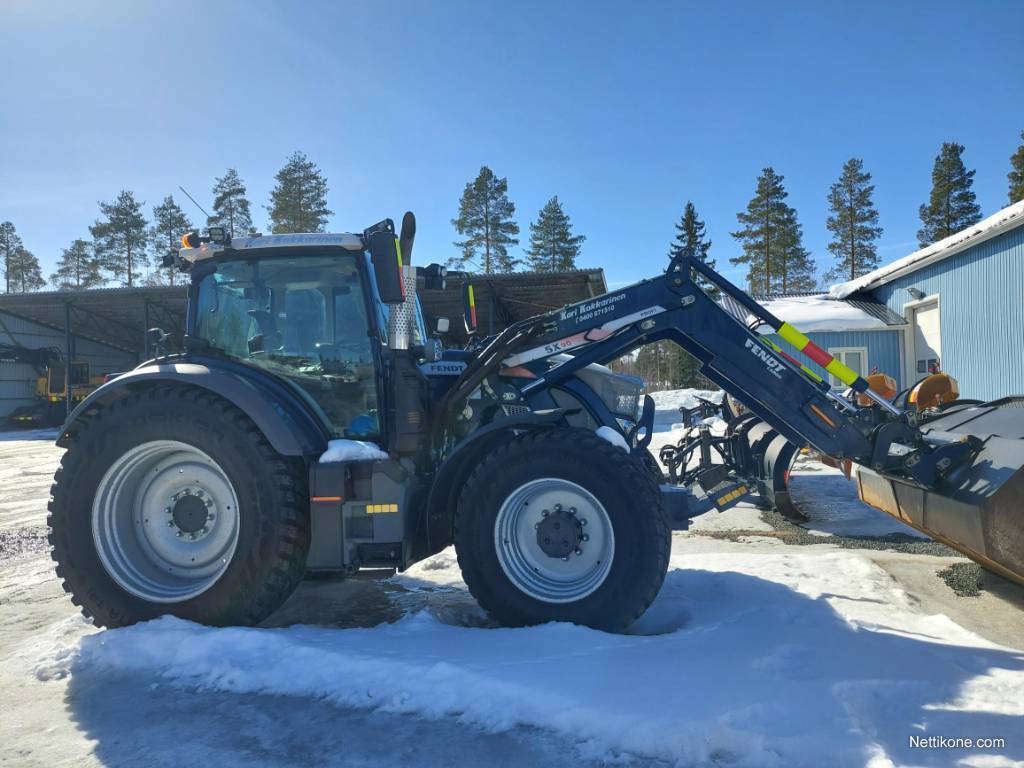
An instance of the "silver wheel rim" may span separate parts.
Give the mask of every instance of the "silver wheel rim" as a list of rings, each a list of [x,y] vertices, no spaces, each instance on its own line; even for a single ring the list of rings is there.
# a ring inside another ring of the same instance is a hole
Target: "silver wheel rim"
[[[591,594],[601,586],[611,569],[615,549],[614,532],[606,510],[593,494],[575,483],[560,478],[542,478],[524,484],[510,494],[499,509],[495,524],[495,547],[499,563],[509,580],[521,591],[538,600],[549,603],[564,603],[577,601]],[[554,557],[544,550],[538,540],[538,529],[549,514],[560,513],[569,513],[578,523],[577,531],[583,534],[576,550],[564,557]]]
[[[225,473],[207,454],[185,443],[164,440],[139,444],[118,458],[101,479],[92,507],[92,536],[103,567],[119,586],[135,596],[154,603],[174,603],[189,600],[209,589],[228,568],[237,546],[240,519],[236,494]]]

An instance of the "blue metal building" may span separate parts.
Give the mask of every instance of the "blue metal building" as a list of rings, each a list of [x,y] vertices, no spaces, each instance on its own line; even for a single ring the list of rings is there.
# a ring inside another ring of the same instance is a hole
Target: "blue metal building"
[[[878,302],[907,320],[899,336],[899,382],[907,387],[936,367],[958,379],[962,397],[989,399],[1024,392],[1024,200],[1001,210],[977,224],[855,280],[831,287],[830,298],[849,301],[858,299]],[[878,350],[876,359],[881,361],[887,353]],[[846,339],[832,339],[832,343],[845,343]]]
[[[1024,200],[958,233],[849,282],[833,285],[828,293],[761,297],[757,299],[776,315],[805,333],[812,341],[863,375],[877,370],[893,376],[902,390],[937,369],[950,374],[959,382],[961,396],[985,400],[1024,392]],[[776,337],[771,338],[784,349],[789,346]],[[825,374],[819,367],[809,364],[820,376]]]

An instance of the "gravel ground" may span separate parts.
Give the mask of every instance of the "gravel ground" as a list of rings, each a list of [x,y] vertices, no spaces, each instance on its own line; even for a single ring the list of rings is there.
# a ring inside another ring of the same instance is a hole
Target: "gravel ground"
[[[774,510],[762,510],[760,518],[771,530],[754,529],[702,530],[699,535],[739,542],[746,537],[757,536],[777,539],[785,544],[799,546],[828,544],[846,549],[886,550],[911,554],[930,555],[944,557],[959,557],[958,553],[945,545],[926,539],[902,533],[892,533],[880,535],[820,535],[792,522]]]
[[[984,570],[975,562],[959,562],[937,571],[937,575],[960,597],[977,597],[981,594]]]
[[[48,547],[47,536],[47,528],[43,526],[28,526],[11,530],[0,530],[0,562],[26,556],[36,555],[46,552]]]

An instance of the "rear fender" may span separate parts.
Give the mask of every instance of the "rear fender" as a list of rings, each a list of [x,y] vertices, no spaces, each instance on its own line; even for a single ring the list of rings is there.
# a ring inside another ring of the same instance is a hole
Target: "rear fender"
[[[279,454],[287,456],[318,455],[324,451],[330,435],[326,427],[310,406],[286,385],[268,374],[238,366],[222,367],[205,362],[167,362],[143,366],[126,373],[97,388],[74,409],[64,424],[57,444],[66,448],[71,442],[75,432],[88,414],[121,398],[149,387],[167,384],[205,389],[223,398],[242,410],[256,425]]]

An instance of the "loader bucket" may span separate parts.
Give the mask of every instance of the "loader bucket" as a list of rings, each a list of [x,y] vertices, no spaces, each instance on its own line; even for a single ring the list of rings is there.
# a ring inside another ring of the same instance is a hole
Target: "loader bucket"
[[[962,553],[985,567],[1024,585],[1024,397],[1018,395],[979,405],[954,406],[945,413],[922,424],[922,434],[940,439],[951,439],[970,434],[983,441],[982,448],[972,461],[952,471],[932,488],[925,489],[903,478],[880,474],[864,467],[857,469],[858,494],[861,500]]]

